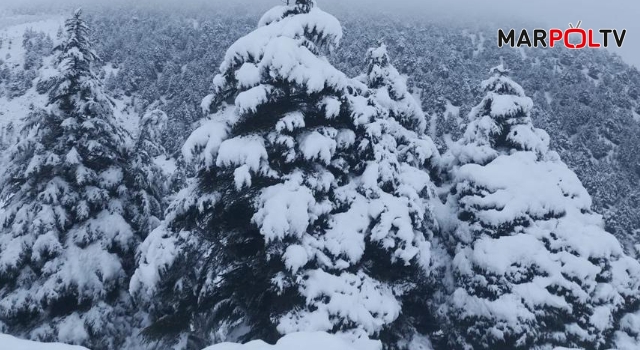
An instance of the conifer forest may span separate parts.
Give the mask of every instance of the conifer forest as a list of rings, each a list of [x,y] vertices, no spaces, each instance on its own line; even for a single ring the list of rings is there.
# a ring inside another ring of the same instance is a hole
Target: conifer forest
[[[64,4],[53,1],[0,8],[0,350],[587,350],[640,350],[640,73],[637,66],[609,49],[497,47],[497,29],[524,26],[508,19],[457,21],[438,15],[422,17],[421,11],[354,0],[220,0],[158,5],[131,2]],[[625,45],[640,46],[630,30]]]

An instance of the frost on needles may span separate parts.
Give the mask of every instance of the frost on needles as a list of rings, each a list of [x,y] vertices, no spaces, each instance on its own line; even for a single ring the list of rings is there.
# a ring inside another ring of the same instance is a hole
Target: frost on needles
[[[325,331],[339,334],[353,341],[381,338],[390,344],[407,344],[427,332],[430,256],[430,239],[436,226],[429,203],[434,189],[426,168],[438,154],[432,141],[424,135],[426,122],[417,102],[409,94],[404,80],[390,64],[384,45],[369,51],[367,74],[353,80],[332,66],[324,55],[337,47],[343,32],[338,21],[309,1],[297,1],[292,5],[276,7],[264,15],[256,29],[230,46],[214,80],[214,93],[203,100],[202,107],[208,115],[183,146],[184,157],[199,165],[199,174],[169,208],[165,224],[154,231],[142,246],[139,267],[131,283],[131,292],[152,311],[153,324],[144,332],[152,339],[174,337],[181,347],[194,347],[223,340],[242,341],[257,339],[275,342],[281,335],[301,331]]]
[[[146,178],[139,166],[150,166],[132,154],[127,133],[116,124],[111,100],[105,95],[92,67],[97,58],[91,47],[88,30],[79,10],[65,23],[66,37],[56,49],[56,65],[58,70],[49,93],[48,106],[33,111],[25,122],[20,141],[10,151],[10,162],[3,180],[2,195],[7,201],[0,215],[0,327],[2,331],[39,341],[58,341],[85,345],[95,348],[119,348],[132,333],[139,321],[127,292],[128,281],[135,267],[135,250],[161,214],[157,189],[141,179]]]

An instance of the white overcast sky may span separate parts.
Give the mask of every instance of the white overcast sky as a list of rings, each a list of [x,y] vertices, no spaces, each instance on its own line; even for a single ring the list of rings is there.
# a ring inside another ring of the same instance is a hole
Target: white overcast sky
[[[529,21],[547,25],[547,29],[553,27],[566,29],[569,23],[582,22],[581,28],[597,30],[603,28],[628,29],[623,48],[614,50],[622,56],[624,60],[640,68],[640,0],[471,0],[316,0],[320,6],[329,8],[340,2],[341,10],[356,11],[364,7],[368,9],[381,7],[387,12],[403,10],[414,15],[437,18],[442,17],[442,15],[473,19],[486,18],[497,23],[504,19]],[[75,6],[99,2],[103,4],[148,2],[158,6],[168,3],[183,5],[191,3],[215,5],[220,2],[231,3],[245,3],[254,8],[266,8],[283,2],[283,0],[0,0],[0,16],[4,6],[8,7],[33,3],[50,7],[68,7],[70,2]]]

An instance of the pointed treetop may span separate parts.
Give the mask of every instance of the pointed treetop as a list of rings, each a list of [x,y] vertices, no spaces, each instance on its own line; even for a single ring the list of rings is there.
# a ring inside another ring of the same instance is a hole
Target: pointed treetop
[[[397,120],[406,128],[421,133],[426,129],[426,120],[419,102],[415,100],[408,89],[406,79],[393,65],[387,51],[387,47],[382,40],[377,40],[377,46],[369,49],[366,56],[367,71],[362,80],[369,88],[374,90],[375,99],[382,105],[391,112],[391,116]]]
[[[488,79],[482,82],[482,88],[488,92],[493,92],[499,95],[512,95],[522,97],[526,97],[526,95],[523,88],[509,77],[511,71],[505,67],[505,66],[503,63],[490,69],[492,76]]]
[[[274,103],[278,97],[287,95],[279,86],[280,81],[296,82],[299,91],[305,91],[310,94],[320,92],[328,88],[335,92],[343,91],[352,82],[345,74],[335,69],[324,57],[339,45],[343,32],[339,21],[333,16],[315,7],[315,1],[307,0],[299,0],[293,5],[276,6],[262,16],[255,30],[236,41],[227,51],[219,69],[219,73],[214,79],[214,92],[205,98],[201,106],[205,112],[218,111],[231,94],[238,92],[245,92],[235,102],[240,114],[255,110],[253,104],[259,100],[249,95],[258,93],[264,95],[264,101]]]
[[[383,85],[390,78],[387,69],[392,68],[386,46],[381,39],[376,41],[377,46],[368,49],[366,56],[367,75],[368,79],[367,84],[373,88],[377,88]]]
[[[508,77],[508,71],[502,64],[489,70],[494,75],[481,83],[482,87],[487,93],[481,102],[471,110],[469,117],[471,121],[462,140],[463,145],[458,151],[458,160],[463,163],[473,162],[480,164],[485,164],[498,156],[499,152],[524,151],[534,151],[541,157],[547,157],[549,137],[542,129],[537,129],[532,125],[531,114],[533,107],[533,100],[527,96],[521,86]]]
[[[260,20],[258,25],[259,27],[268,25],[275,22],[278,22],[283,19],[293,15],[306,14],[310,14],[315,7],[317,9],[315,0],[296,0],[295,2],[291,0],[286,0],[284,5],[275,7],[271,9],[264,14]],[[316,30],[321,30],[320,26],[318,29]]]
[[[75,63],[72,65],[76,68],[78,62],[90,63],[99,59],[91,47],[90,34],[90,30],[86,23],[82,17],[82,8],[77,8],[70,19],[69,17],[65,22],[65,27],[66,37],[64,41],[54,49],[61,54],[58,56],[59,62],[66,60],[74,61],[69,63]],[[87,68],[87,65],[81,68]]]
[[[503,63],[502,63],[497,66],[493,67],[490,69],[490,73],[494,75],[495,76],[507,76],[510,72],[510,70],[506,68],[505,64]]]
[[[310,11],[310,8],[314,7],[316,3],[315,0],[294,0],[296,1],[290,0],[285,0],[286,5],[289,6],[293,5],[295,2],[295,6],[306,11],[303,12],[308,12],[309,9]]]
[[[507,124],[520,123],[530,124],[530,112],[533,106],[532,100],[526,96],[524,89],[517,83],[508,76],[509,70],[505,68],[503,63],[489,70],[493,75],[488,79],[482,82],[481,86],[487,93],[482,102],[471,111],[472,118],[484,116],[488,116],[501,123],[511,120]]]
[[[390,60],[388,55],[387,48],[382,39],[376,40],[377,47],[371,48],[367,51],[366,61],[368,68],[368,73],[370,73],[374,66],[386,67],[390,65]]]
[[[309,12],[311,8],[313,8],[316,4],[315,0],[296,0],[296,6],[304,12]]]
[[[108,99],[99,91],[100,81],[92,70],[93,63],[99,59],[92,47],[92,43],[90,39],[90,30],[83,18],[81,9],[77,9],[70,18],[65,21],[65,36],[61,43],[54,48],[59,74],[56,78],[56,82],[50,92],[50,103],[61,101],[60,108],[70,111],[81,105],[90,106],[98,99],[105,103]]]

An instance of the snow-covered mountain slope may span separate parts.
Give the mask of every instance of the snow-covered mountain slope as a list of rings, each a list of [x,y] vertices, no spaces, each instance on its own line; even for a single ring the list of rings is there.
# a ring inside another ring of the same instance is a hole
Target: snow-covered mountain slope
[[[21,120],[29,113],[31,105],[43,105],[47,98],[36,92],[34,80],[50,77],[50,58],[47,58],[45,64],[41,67],[33,69],[35,74],[27,77],[23,76],[18,78],[19,73],[24,71],[27,52],[23,41],[28,30],[46,33],[54,38],[58,29],[63,22],[63,17],[33,20],[32,16],[13,16],[0,19],[0,69],[3,73],[0,82],[0,149],[12,144],[21,124]],[[8,91],[13,87],[27,80],[31,87],[18,96],[13,96]],[[8,25],[15,22],[24,22],[19,24]],[[18,79],[23,80],[18,83]]]
[[[10,17],[0,17],[0,38],[3,42],[3,46],[0,49],[0,58],[7,64],[13,67],[17,67],[22,65],[24,61],[25,49],[22,44],[23,36],[28,29],[53,35],[54,36],[63,23],[65,18],[59,16],[55,16],[48,18],[29,16],[14,16]],[[22,22],[12,24],[12,22]]]
[[[59,31],[64,22],[64,16],[13,16],[0,18],[0,150],[8,147],[14,143],[19,134],[23,119],[32,111],[34,106],[43,107],[46,103],[47,97],[43,90],[38,88],[38,83],[44,82],[56,73],[54,68],[50,48],[58,42]],[[121,95],[119,99],[114,99],[116,120],[132,135],[137,135],[139,115],[132,106],[132,99]],[[114,71],[110,64],[106,64],[99,70],[101,76],[106,76]],[[42,40],[51,40],[51,45],[41,44]]]

